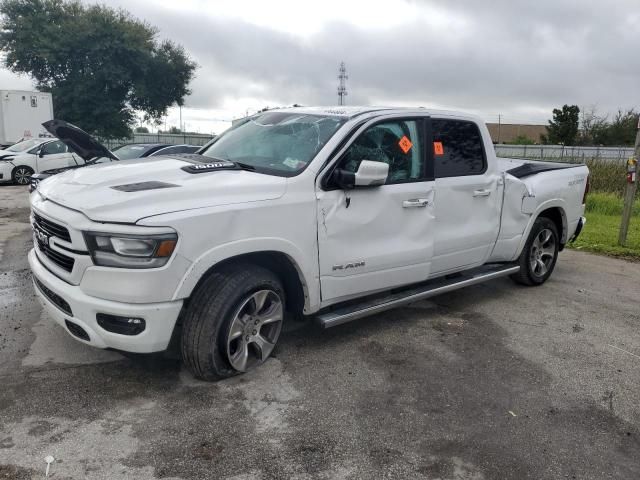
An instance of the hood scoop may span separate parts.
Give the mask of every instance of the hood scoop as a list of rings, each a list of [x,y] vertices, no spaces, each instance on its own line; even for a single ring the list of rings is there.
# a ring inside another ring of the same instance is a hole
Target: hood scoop
[[[146,181],[148,182],[143,182],[127,184],[116,186],[111,187],[112,189],[125,192],[135,192],[151,190],[168,188],[179,187],[179,185],[157,181]]]

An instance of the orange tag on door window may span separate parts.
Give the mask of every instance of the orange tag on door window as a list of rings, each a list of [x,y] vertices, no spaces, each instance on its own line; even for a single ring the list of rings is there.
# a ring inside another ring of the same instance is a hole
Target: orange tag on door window
[[[407,154],[412,147],[412,143],[407,136],[404,136],[399,140],[398,144],[400,148],[403,152],[405,154]]]
[[[444,155],[444,150],[442,142],[433,142],[434,148],[434,154],[437,155]]]

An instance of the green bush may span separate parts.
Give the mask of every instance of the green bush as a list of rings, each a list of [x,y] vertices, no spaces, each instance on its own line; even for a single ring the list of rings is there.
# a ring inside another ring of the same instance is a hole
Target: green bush
[[[605,192],[623,195],[626,183],[626,165],[622,162],[612,162],[599,159],[590,159],[585,162],[589,168],[590,172],[591,191],[596,192]]]

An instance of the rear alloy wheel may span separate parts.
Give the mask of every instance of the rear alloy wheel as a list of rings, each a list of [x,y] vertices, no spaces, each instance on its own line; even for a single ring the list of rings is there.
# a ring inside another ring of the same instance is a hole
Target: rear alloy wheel
[[[27,185],[30,183],[30,179],[34,172],[30,167],[24,166],[19,166],[13,169],[12,175],[12,179],[14,183],[21,185]]]
[[[559,250],[559,237],[556,225],[550,219],[543,217],[539,217],[534,223],[528,239],[518,260],[520,267],[520,271],[516,274],[512,275],[511,278],[518,283],[531,286],[540,285],[546,281],[552,273],[556,263]]]
[[[556,253],[556,243],[554,234],[550,229],[546,228],[538,233],[534,240],[529,254],[530,268],[534,275],[538,277],[542,277],[551,269]]]

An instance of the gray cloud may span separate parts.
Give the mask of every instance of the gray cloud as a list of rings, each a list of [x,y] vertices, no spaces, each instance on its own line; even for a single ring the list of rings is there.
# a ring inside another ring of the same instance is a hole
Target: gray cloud
[[[285,104],[335,103],[337,63],[344,58],[349,68],[349,103],[398,102],[422,105],[436,104],[476,110],[489,114],[500,112],[521,118],[539,119],[541,113],[561,104],[597,105],[601,111],[612,111],[620,107],[640,105],[639,64],[633,48],[640,43],[640,35],[636,26],[640,13],[640,6],[633,0],[613,2],[605,6],[597,1],[541,0],[535,2],[493,1],[489,7],[485,2],[433,0],[417,3],[425,7],[437,7],[463,22],[451,22],[451,28],[432,29],[419,20],[408,19],[403,25],[387,29],[368,30],[353,23],[337,22],[326,24],[321,31],[304,40],[288,34],[236,20],[208,18],[200,20],[192,14],[172,15],[169,20],[161,10],[156,10],[152,21],[161,26],[162,34],[184,44],[201,65],[189,104],[214,108],[229,98],[258,97]],[[370,8],[385,8],[372,2]]]
[[[621,0],[605,4],[595,0],[545,0],[529,1],[495,0],[489,3],[472,0],[417,0],[411,3],[427,12],[434,7],[443,15],[443,24],[435,26],[421,18],[407,18],[403,24],[387,28],[369,28],[358,25],[357,20],[328,22],[316,33],[303,39],[293,35],[234,19],[205,16],[192,11],[178,12],[149,7],[138,0],[129,0],[124,7],[158,27],[161,35],[184,45],[200,65],[188,106],[213,109],[242,98],[252,98],[272,104],[336,104],[337,67],[340,60],[347,62],[350,78],[348,84],[350,104],[393,103],[446,106],[478,111],[487,116],[502,113],[515,120],[540,121],[550,114],[551,109],[561,104],[596,105],[602,113],[640,105],[640,66],[636,50],[640,40],[640,7],[637,0]],[[368,8],[390,8],[388,3],[367,2]],[[389,16],[403,15],[395,6],[388,12]]]

